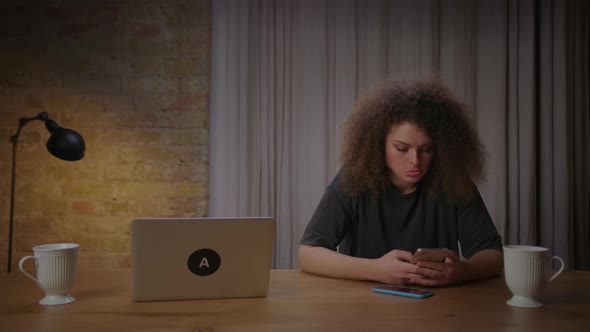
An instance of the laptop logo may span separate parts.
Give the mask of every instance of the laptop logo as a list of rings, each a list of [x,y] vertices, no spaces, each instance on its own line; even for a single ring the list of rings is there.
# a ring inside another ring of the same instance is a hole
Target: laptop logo
[[[191,254],[188,259],[187,264],[190,271],[194,274],[201,276],[207,276],[212,274],[216,272],[219,268],[221,264],[221,258],[218,253],[211,249],[199,249]]]

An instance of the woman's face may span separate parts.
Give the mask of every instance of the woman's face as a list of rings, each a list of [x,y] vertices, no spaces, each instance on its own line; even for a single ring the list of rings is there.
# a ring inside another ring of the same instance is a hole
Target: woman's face
[[[386,162],[392,173],[392,182],[402,193],[406,194],[414,191],[417,183],[421,180],[428,170],[434,155],[434,145],[430,136],[422,129],[410,123],[404,122],[404,123],[392,125],[389,133],[386,138],[385,145],[385,156]]]

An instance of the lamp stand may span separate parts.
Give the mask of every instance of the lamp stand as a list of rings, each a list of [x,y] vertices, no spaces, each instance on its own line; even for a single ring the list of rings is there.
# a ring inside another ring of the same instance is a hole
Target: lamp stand
[[[12,144],[12,160],[11,181],[10,204],[9,226],[8,243],[7,271],[9,273],[11,272],[12,256],[13,231],[14,217],[14,203],[15,189],[16,167],[16,155],[18,139],[19,139],[22,127],[32,120],[40,119],[40,115],[35,117],[29,118],[24,117],[19,119],[19,126],[17,131],[15,135],[11,136],[10,140]]]

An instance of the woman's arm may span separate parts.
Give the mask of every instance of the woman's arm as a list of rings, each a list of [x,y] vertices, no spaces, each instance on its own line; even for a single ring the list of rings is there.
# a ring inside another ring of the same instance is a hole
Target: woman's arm
[[[465,281],[482,279],[492,277],[498,275],[503,269],[503,255],[502,251],[491,249],[486,249],[478,252],[469,259],[464,261],[464,270],[460,281]]]
[[[303,245],[299,245],[299,266],[302,271],[315,274],[337,278],[359,280],[369,280],[392,284],[402,285],[408,283],[412,275],[416,274],[418,269],[416,265],[408,263],[413,255],[409,252],[400,250],[393,250],[380,258],[374,259],[370,259],[353,257],[336,252],[326,248]]]

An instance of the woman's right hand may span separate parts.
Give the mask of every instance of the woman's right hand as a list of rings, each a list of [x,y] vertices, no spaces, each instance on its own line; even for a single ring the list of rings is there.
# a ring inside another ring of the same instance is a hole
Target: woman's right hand
[[[370,278],[376,281],[389,284],[402,285],[410,283],[411,278],[416,274],[418,267],[414,264],[409,263],[413,256],[411,252],[396,249],[391,251],[379,258],[374,260],[375,264],[374,274]]]

